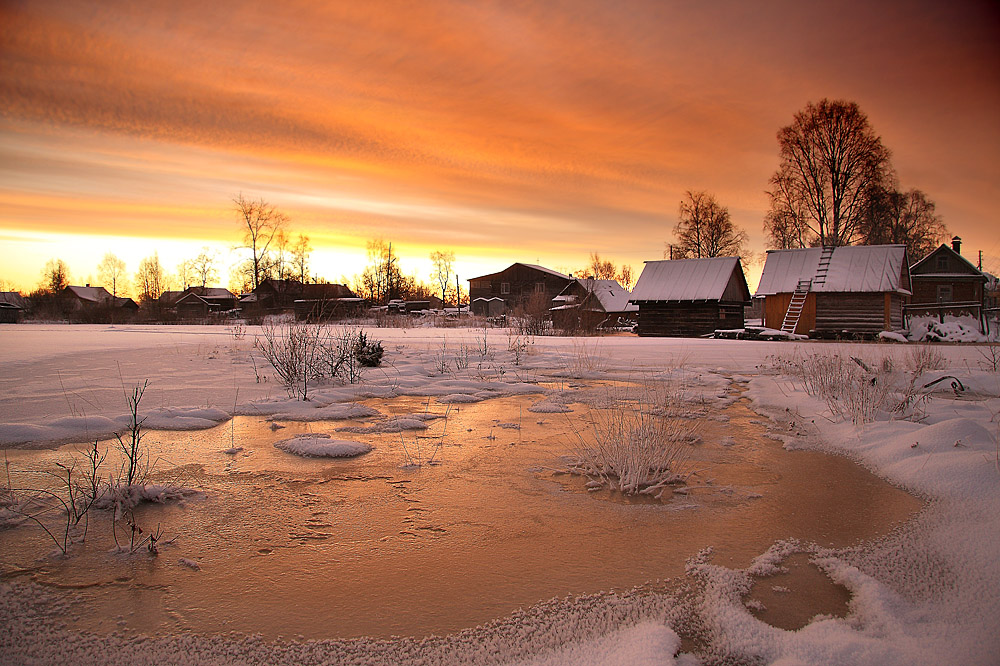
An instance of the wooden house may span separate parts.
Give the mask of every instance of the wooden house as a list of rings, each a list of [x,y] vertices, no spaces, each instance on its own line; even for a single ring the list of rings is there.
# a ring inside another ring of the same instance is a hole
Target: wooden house
[[[709,258],[647,261],[628,301],[638,306],[638,325],[636,331],[640,336],[659,336],[688,337],[708,335],[719,329],[735,329],[744,327],[744,308],[752,301],[739,257]]]
[[[173,302],[172,306],[180,318],[203,318],[210,315],[234,310],[237,306],[237,296],[225,288],[213,288],[197,286],[184,290]]]
[[[985,303],[985,288],[988,280],[986,275],[961,255],[961,238],[955,236],[950,247],[944,244],[910,267],[912,290],[911,304],[906,307],[908,315],[932,315],[941,318],[946,314],[958,315],[969,314],[981,320]]]
[[[638,312],[638,306],[629,302],[630,293],[615,280],[584,278],[572,280],[552,301],[557,304],[551,308],[553,325],[564,330],[595,330],[603,325],[621,325],[629,321],[634,322]]]
[[[903,328],[903,307],[911,295],[911,281],[905,245],[862,246],[822,247],[768,251],[756,297],[764,297],[764,325],[768,328],[817,337],[873,336],[882,331],[897,330]]]
[[[94,323],[132,317],[138,312],[139,306],[133,299],[125,297],[115,297],[103,287],[92,287],[88,284],[84,286],[67,286],[60,294],[64,310],[72,319]]]
[[[343,308],[333,306],[350,302],[353,308],[357,308],[360,301],[354,292],[342,284],[323,283],[307,284],[292,280],[266,279],[250,294],[240,298],[240,304],[246,311],[261,314],[265,314],[294,311],[299,318],[329,318],[336,311],[341,312]]]
[[[487,301],[498,298],[504,302],[504,313],[514,311],[518,306],[525,307],[534,304],[546,311],[553,306],[553,299],[573,280],[568,276],[547,268],[531,264],[515,263],[502,271],[470,279],[469,299],[474,305],[478,298]]]
[[[0,292],[0,323],[17,323],[26,308],[26,302],[19,292]]]

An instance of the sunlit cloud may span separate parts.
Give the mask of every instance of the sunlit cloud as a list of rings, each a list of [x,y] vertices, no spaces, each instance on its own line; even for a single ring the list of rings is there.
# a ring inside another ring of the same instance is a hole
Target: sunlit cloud
[[[659,257],[676,221],[676,206],[686,189],[712,190],[761,251],[767,180],[777,164],[775,134],[805,102],[826,96],[856,99],[893,150],[902,185],[926,190],[951,228],[992,256],[998,254],[990,227],[1000,151],[998,9],[987,3],[864,3],[716,3],[712,8],[664,2],[480,2],[365,3],[129,2],[34,2],[0,7],[0,230],[187,240],[194,253],[201,243],[239,244],[230,199],[241,192],[271,201],[340,266],[363,264],[366,239],[393,238],[417,266],[431,249],[447,246],[489,270],[520,259],[578,267],[592,250],[632,264]],[[71,246],[53,240],[36,263]]]

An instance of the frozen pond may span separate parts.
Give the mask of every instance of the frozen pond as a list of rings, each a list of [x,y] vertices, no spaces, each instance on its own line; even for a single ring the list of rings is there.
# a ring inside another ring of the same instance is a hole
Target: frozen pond
[[[144,528],[163,527],[160,556],[113,554],[108,515],[96,511],[86,542],[67,559],[47,557],[53,543],[32,525],[0,532],[0,562],[5,580],[26,580],[76,592],[65,619],[73,627],[100,632],[128,629],[150,634],[239,632],[274,637],[338,638],[441,635],[485,623],[547,599],[629,587],[683,575],[685,560],[711,545],[714,563],[741,569],[778,539],[794,538],[824,546],[846,547],[885,533],[920,509],[921,502],[844,458],[807,451],[789,451],[767,436],[767,426],[744,399],[710,409],[698,422],[699,441],[690,446],[690,476],[685,492],[627,501],[609,491],[587,492],[584,478],[559,473],[577,433],[587,427],[588,408],[575,403],[567,415],[528,412],[539,396],[518,396],[447,406],[426,398],[369,399],[363,403],[387,415],[433,412],[427,430],[398,433],[342,432],[339,428],[368,425],[373,420],[302,422],[282,421],[275,431],[267,418],[244,416],[204,432],[150,432],[145,440],[158,459],[152,480],[197,489],[199,494],[165,505],[144,505],[136,514]],[[276,449],[273,442],[308,432],[373,444],[373,451],[354,459],[304,458]],[[66,445],[55,451],[8,450],[12,470],[47,470],[80,445]]]

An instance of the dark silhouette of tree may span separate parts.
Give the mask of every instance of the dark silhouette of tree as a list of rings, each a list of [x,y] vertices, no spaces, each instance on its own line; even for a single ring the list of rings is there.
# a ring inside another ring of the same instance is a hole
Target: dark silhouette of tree
[[[780,165],[770,181],[771,210],[765,220],[765,230],[771,242],[778,246],[797,242],[801,246],[850,244],[858,238],[867,206],[867,195],[873,187],[886,183],[891,172],[890,154],[855,102],[822,100],[818,104],[808,103],[805,109],[795,114],[792,124],[778,131]]]
[[[154,254],[141,260],[137,271],[134,277],[134,286],[141,305],[147,306],[158,301],[159,297],[167,288],[167,276],[158,257],[158,253],[154,252]]]
[[[433,267],[433,272],[431,276],[440,287],[441,291],[442,306],[446,303],[447,292],[450,286],[450,279],[452,272],[452,268],[455,256],[453,251],[433,251],[430,255]]]
[[[679,206],[679,220],[674,230],[677,241],[674,252],[674,258],[683,257],[699,258],[729,256],[739,256],[748,238],[745,231],[736,227],[731,221],[728,209],[718,203],[712,195],[704,191],[687,191]]]
[[[367,243],[369,263],[359,280],[359,287],[364,297],[374,304],[386,304],[391,300],[400,298],[403,292],[404,280],[399,267],[398,258],[393,252],[392,244],[382,239],[375,239]]]
[[[243,234],[243,247],[251,251],[251,288],[256,289],[262,281],[268,278],[272,263],[270,255],[272,244],[276,242],[288,222],[287,216],[261,198],[256,200],[250,199],[240,193],[233,201]]]
[[[68,285],[69,281],[69,275],[67,266],[63,260],[59,259],[51,259],[46,264],[43,271],[40,287],[43,291],[47,292],[52,295],[56,295],[63,291]]]
[[[875,187],[868,193],[866,214],[863,219],[860,231],[861,242],[868,245],[885,244],[905,244],[911,261],[915,261],[930,253],[950,235],[947,229],[936,212],[934,203],[920,190],[912,189],[904,193],[895,188]]]
[[[296,241],[291,248],[291,275],[300,282],[304,284],[308,282],[309,260],[312,250],[308,236],[299,234]]]

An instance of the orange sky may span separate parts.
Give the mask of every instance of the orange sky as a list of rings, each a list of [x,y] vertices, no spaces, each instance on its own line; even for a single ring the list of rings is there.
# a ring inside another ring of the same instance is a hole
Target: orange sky
[[[902,188],[924,189],[970,258],[983,249],[985,269],[1000,272],[1000,228],[995,211],[1000,171],[1000,13],[995,2],[604,2],[338,2],[322,9],[305,0],[289,2],[82,2],[30,0],[0,6],[0,279],[31,289],[48,258],[64,258],[75,282],[92,281],[104,252],[116,252],[132,270],[155,249],[169,268],[207,245],[236,261],[239,232],[230,201],[239,192],[269,200],[292,218],[292,229],[313,238],[315,272],[337,282],[363,270],[366,240],[380,236],[395,243],[405,270],[427,279],[429,251],[453,248],[463,280],[523,260],[565,270],[581,268],[593,250],[621,264],[659,258],[676,222],[677,205],[686,189],[709,189],[750,234],[752,252],[762,252],[767,180],[778,165],[775,135],[805,103],[825,97],[857,101],[891,150]]]

